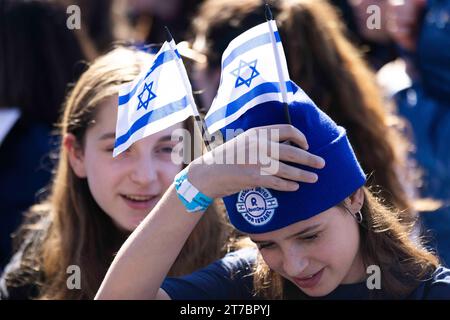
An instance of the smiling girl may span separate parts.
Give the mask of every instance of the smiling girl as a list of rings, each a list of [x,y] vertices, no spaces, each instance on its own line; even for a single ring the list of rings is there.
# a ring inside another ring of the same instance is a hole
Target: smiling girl
[[[0,297],[14,299],[88,299],[93,298],[114,256],[126,238],[156,205],[182,166],[171,161],[171,154],[178,140],[172,140],[173,131],[180,128],[192,128],[190,122],[181,123],[140,140],[116,158],[112,158],[118,104],[117,100],[118,88],[121,84],[131,81],[153,61],[151,55],[131,49],[117,48],[94,62],[81,77],[68,97],[60,125],[62,144],[49,196],[45,201],[32,207],[16,239],[18,250],[5,271],[0,282]],[[213,205],[208,211],[204,220],[192,233],[168,274],[179,275],[190,273],[222,256],[228,233],[222,212]],[[81,272],[81,288],[72,290],[67,287],[68,267],[73,265],[78,266]],[[154,244],[163,247],[162,239],[154,237]]]
[[[309,100],[303,92],[297,101],[288,106],[293,126],[284,124],[283,103],[269,102],[259,105],[248,111],[230,126],[247,130],[201,158],[194,160],[167,191],[159,204],[125,242],[111,266],[97,294],[98,299],[138,298],[157,299],[240,299],[265,298],[307,299],[450,299],[450,270],[439,265],[438,258],[424,248],[419,239],[413,242],[409,229],[400,222],[398,213],[384,206],[365,186],[366,178],[347,138],[345,129],[338,126]],[[187,276],[166,278],[167,273],[188,236],[202,217],[202,212],[186,213],[182,193],[179,186],[179,179],[185,179],[205,196],[213,199],[223,197],[230,222],[256,245],[232,253],[205,268]],[[230,152],[236,141],[241,154],[248,155],[254,144],[248,137],[256,135],[264,141],[262,133],[274,129],[279,130],[279,138],[268,140],[279,147],[279,156],[267,152],[268,158],[280,167],[274,175],[261,175],[262,165],[234,165],[204,164],[213,153]],[[368,285],[372,269],[376,270],[380,285]],[[304,164],[313,167],[311,179],[305,180]],[[150,240],[155,234],[165,242],[162,249]],[[306,150],[326,160],[306,154]],[[290,140],[291,146],[279,142]],[[300,180],[314,182],[298,184]]]

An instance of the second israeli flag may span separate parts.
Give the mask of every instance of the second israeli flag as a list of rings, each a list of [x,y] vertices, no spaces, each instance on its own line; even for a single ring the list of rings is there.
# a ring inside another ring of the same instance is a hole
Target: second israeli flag
[[[221,78],[218,92],[205,119],[206,125],[210,133],[214,133],[237,119],[248,110],[264,102],[271,101],[291,102],[297,88],[290,80],[284,52],[278,31],[274,20],[270,20],[248,30],[232,40],[224,52],[222,58],[222,67]],[[285,82],[286,95],[282,95],[283,86],[280,80]]]
[[[174,40],[165,43],[156,55],[150,68],[139,75],[133,82],[125,84],[120,88],[118,102],[118,115],[116,129],[116,139],[113,154],[114,158],[138,140],[165,129],[192,116],[199,115],[192,96],[191,86],[187,78],[187,74],[179,54],[175,47]]]

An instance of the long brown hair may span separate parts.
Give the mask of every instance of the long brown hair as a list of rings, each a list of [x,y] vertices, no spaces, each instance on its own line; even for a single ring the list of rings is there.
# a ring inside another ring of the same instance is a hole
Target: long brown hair
[[[283,42],[291,79],[302,87],[312,100],[338,124],[346,128],[351,142],[365,172],[369,174],[369,184],[386,202],[387,206],[394,206],[401,211],[401,219],[408,224],[415,220],[411,199],[417,183],[417,176],[412,163],[407,160],[411,146],[399,132],[403,125],[401,120],[388,110],[372,73],[362,58],[360,53],[345,37],[345,27],[340,21],[336,10],[324,0],[271,0],[270,4],[278,25],[281,38]],[[210,69],[220,68],[221,55],[230,41],[244,31],[264,21],[264,2],[260,0],[245,0],[232,2],[225,0],[209,0],[200,7],[199,13],[192,25],[199,43],[205,43],[202,50]]]
[[[37,231],[41,234],[24,256],[24,267],[38,269],[41,273],[39,298],[48,299],[93,299],[114,256],[128,235],[119,230],[96,202],[90,192],[86,180],[76,176],[69,163],[66,148],[60,148],[59,159],[50,194],[44,203],[32,208],[28,220],[21,230]],[[97,59],[81,77],[68,97],[60,125],[60,133],[62,137],[72,133],[83,147],[86,130],[95,123],[97,108],[104,99],[117,94],[119,85],[133,80],[140,72],[149,58],[148,54],[131,49],[120,47]],[[228,230],[224,218],[224,211],[215,205],[207,210],[204,218],[194,230],[168,274],[174,276],[188,274],[222,256]],[[81,271],[81,290],[68,290],[66,283],[68,276],[66,270],[69,265],[78,265]],[[192,124],[186,121],[185,126],[188,130],[192,130]]]
[[[420,281],[425,280],[438,267],[439,261],[435,255],[424,248],[419,239],[414,241],[411,238],[411,233],[409,228],[399,221],[399,213],[383,205],[367,188],[363,187],[364,195],[364,201],[361,211],[363,219],[359,226],[360,240],[360,250],[365,266],[376,265],[382,270],[381,285],[384,297],[388,296],[394,298],[405,298],[419,285]],[[259,253],[254,269],[254,281],[255,295],[270,299],[278,299],[287,298],[286,291],[287,280],[280,275],[271,270],[263,260]],[[236,245],[239,247],[248,246],[248,241],[242,240]],[[338,206],[346,214],[345,204],[341,202]],[[376,291],[372,297],[377,299]]]

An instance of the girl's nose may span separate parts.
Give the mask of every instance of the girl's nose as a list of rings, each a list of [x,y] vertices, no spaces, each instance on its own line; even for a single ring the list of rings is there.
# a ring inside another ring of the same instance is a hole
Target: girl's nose
[[[130,178],[133,182],[142,186],[146,186],[154,182],[158,179],[158,169],[155,161],[152,160],[150,156],[142,156],[134,162],[134,166],[131,172]]]
[[[290,277],[297,277],[303,273],[307,268],[309,264],[309,259],[304,255],[306,254],[293,250],[291,250],[283,255],[283,269],[286,274]]]

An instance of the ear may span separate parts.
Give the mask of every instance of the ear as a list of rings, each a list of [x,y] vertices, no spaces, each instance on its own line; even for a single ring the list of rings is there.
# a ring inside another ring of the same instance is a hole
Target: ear
[[[361,210],[364,200],[364,195],[363,188],[360,188],[356,191],[350,196],[344,200],[346,207],[354,214]]]
[[[66,134],[63,139],[63,146],[67,151],[69,163],[72,169],[76,175],[80,178],[86,178],[86,172],[85,168],[84,157],[82,148],[73,134]]]

